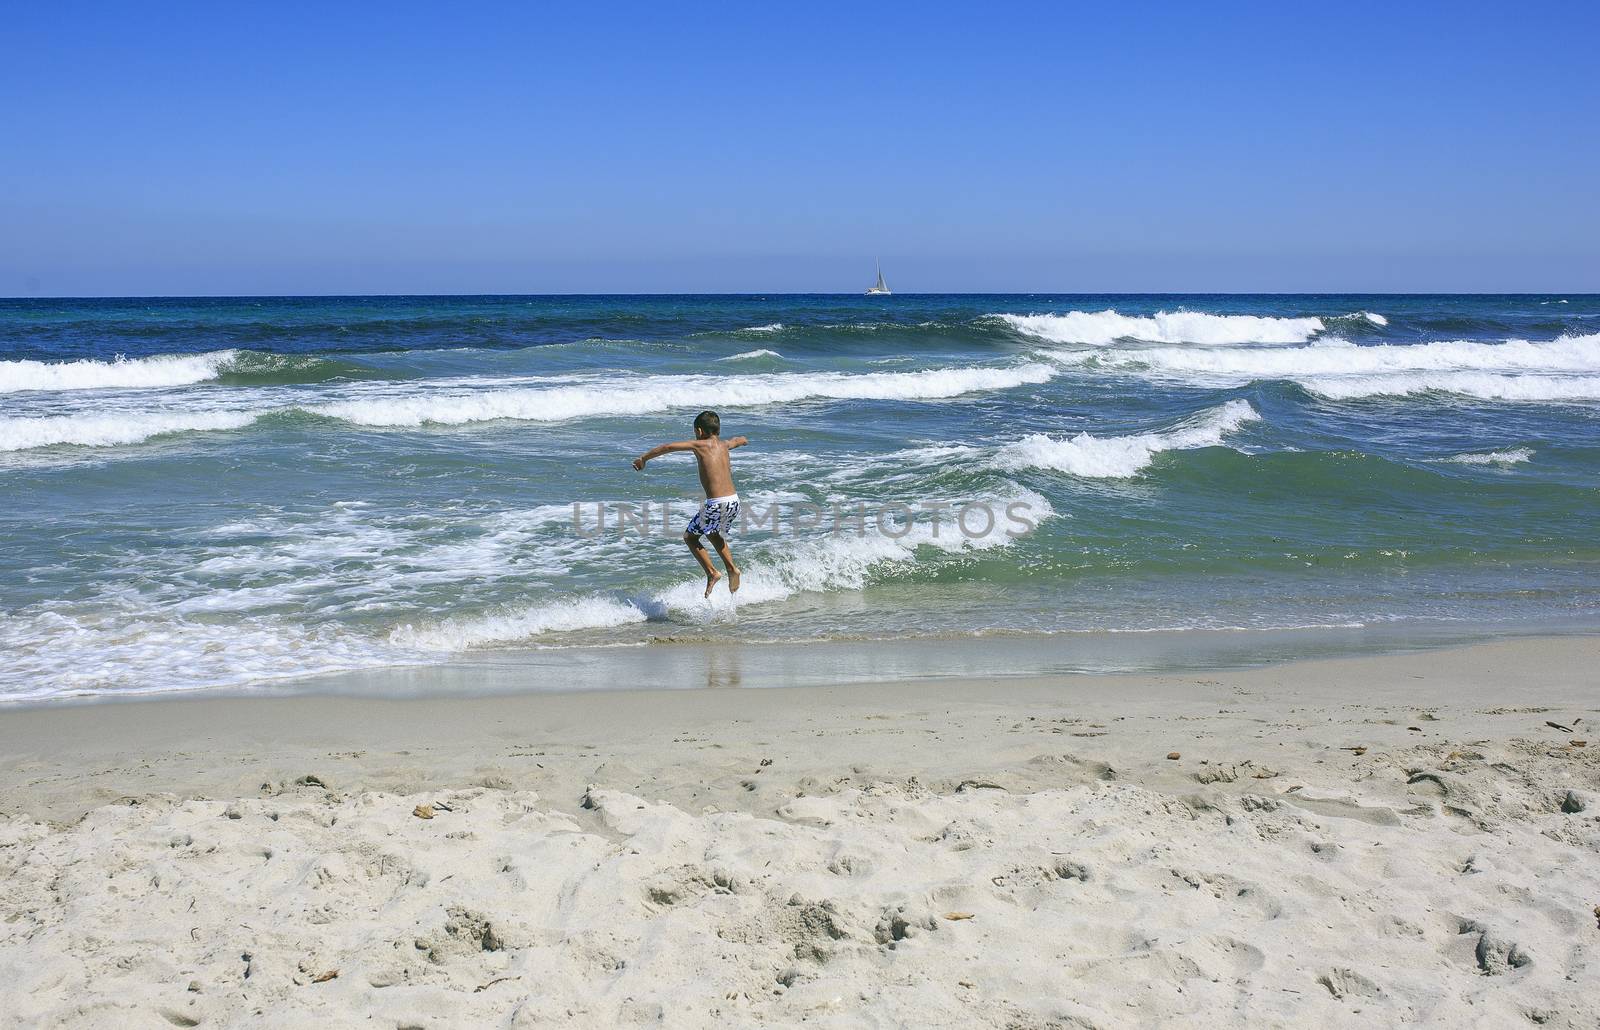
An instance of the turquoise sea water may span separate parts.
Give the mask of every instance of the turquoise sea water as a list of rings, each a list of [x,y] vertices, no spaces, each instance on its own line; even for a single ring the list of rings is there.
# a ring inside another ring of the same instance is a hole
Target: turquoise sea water
[[[476,656],[710,638],[749,642],[1025,634],[1034,652],[1086,632],[1468,625],[1492,632],[1595,622],[1600,595],[1600,298],[1592,296],[1033,296],[535,297],[0,301],[0,699],[281,684],[319,673],[447,664]],[[779,522],[732,535],[747,576],[736,607],[723,591],[709,605],[676,531],[695,506],[692,464],[668,457],[635,474],[628,460],[653,443],[683,437],[700,407],[720,410],[726,434],[751,437],[734,466],[747,514],[778,506]],[[595,504],[669,505],[669,531],[644,536],[595,531]],[[867,512],[866,534],[830,519],[794,530],[792,517],[815,506]],[[951,520],[961,504],[988,505],[995,527],[969,536]]]

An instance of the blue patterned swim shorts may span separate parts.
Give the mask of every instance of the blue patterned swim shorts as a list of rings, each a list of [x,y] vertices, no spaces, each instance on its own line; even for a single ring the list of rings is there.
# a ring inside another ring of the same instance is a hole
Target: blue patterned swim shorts
[[[732,527],[740,512],[740,503],[737,495],[731,495],[726,497],[706,499],[703,506],[689,522],[686,531],[690,535],[699,536],[704,534],[725,532]]]

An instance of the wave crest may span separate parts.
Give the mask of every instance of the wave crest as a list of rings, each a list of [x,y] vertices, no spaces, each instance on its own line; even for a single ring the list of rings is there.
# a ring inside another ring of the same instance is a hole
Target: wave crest
[[[62,362],[44,362],[32,360],[0,361],[0,392],[155,388],[189,385],[214,379],[239,356],[239,351],[226,350],[191,355],[163,355],[136,359],[118,358],[109,361],[90,359]]]
[[[1600,376],[1589,377],[1497,374],[1480,372],[1439,372],[1398,374],[1382,376],[1310,377],[1296,380],[1305,390],[1330,400],[1346,400],[1373,397],[1442,393],[1488,400],[1520,402],[1600,400]]]
[[[1211,373],[1236,379],[1289,378],[1318,374],[1378,374],[1394,372],[1457,372],[1466,370],[1516,372],[1600,372],[1600,334],[1538,343],[1520,340],[1492,343],[1445,341],[1415,344],[1357,345],[1335,339],[1300,347],[1272,349],[1246,348],[1162,348],[1104,351],[1092,357],[1105,365],[1133,367],[1142,366],[1159,371]],[[1072,355],[1066,360],[1082,360],[1082,356]]]
[[[1232,400],[1223,405],[1200,413],[1170,430],[1125,436],[1097,437],[1085,432],[1061,441],[1042,434],[1035,434],[1005,446],[998,453],[994,462],[1003,469],[1041,468],[1054,470],[1085,478],[1129,478],[1148,467],[1158,453],[1174,450],[1188,450],[1222,445],[1226,435],[1249,423],[1260,419],[1260,415],[1246,400]]]
[[[233,385],[279,385],[320,382],[339,376],[359,377],[373,373],[368,367],[313,355],[283,354],[234,349],[193,354],[168,354],[140,358],[90,359],[56,362],[29,360],[0,361],[0,393],[29,391],[52,392],[113,389],[158,389],[209,383]]]
[[[136,444],[158,436],[183,432],[227,430],[243,428],[255,421],[259,413],[230,411],[168,413],[154,412],[134,412],[98,415],[81,414],[53,416],[0,418],[0,453],[63,445],[93,446],[100,447]]]
[[[1104,346],[1123,339],[1155,343],[1218,345],[1239,344],[1301,344],[1325,329],[1322,318],[1288,318],[1242,315],[1219,315],[1200,312],[1159,312],[1150,316],[1128,316],[1109,309],[1098,312],[1073,311],[1064,314],[992,315],[1023,334],[1055,343]]]
[[[386,389],[386,395],[317,404],[234,410],[134,410],[118,412],[0,418],[0,452],[61,445],[110,446],[133,444],[167,433],[240,429],[263,417],[298,412],[374,427],[421,427],[425,425],[461,425],[497,420],[549,422],[598,417],[640,415],[685,408],[709,407],[733,408],[817,400],[935,400],[1047,382],[1057,373],[1053,366],[1034,363],[1007,367],[940,368],[915,372],[833,373],[771,373],[731,376],[683,375],[597,377],[583,383],[464,391],[451,387],[406,394]]]
[[[1415,344],[1357,345],[1339,340],[1326,340],[1295,347],[1265,349],[1247,347],[1110,349],[1087,353],[1057,353],[1051,359],[1066,365],[1100,367],[1215,387],[1233,387],[1260,380],[1290,381],[1317,395],[1334,400],[1437,392],[1508,401],[1581,400],[1600,398],[1600,333],[1545,342],[1514,340],[1497,343],[1443,341]]]
[[[697,375],[621,378],[582,384],[436,396],[425,395],[335,402],[306,410],[361,425],[384,427],[419,427],[426,424],[455,425],[503,419],[546,422],[588,417],[641,415],[675,409],[712,406],[731,408],[815,400],[935,400],[1050,381],[1055,372],[1051,366],[1037,363],[1002,368],[948,368],[902,373],[793,373],[722,377]]]
[[[1523,463],[1531,460],[1534,455],[1533,448],[1520,447],[1506,450],[1483,453],[1463,453],[1439,460],[1447,463],[1471,465],[1507,465]]]

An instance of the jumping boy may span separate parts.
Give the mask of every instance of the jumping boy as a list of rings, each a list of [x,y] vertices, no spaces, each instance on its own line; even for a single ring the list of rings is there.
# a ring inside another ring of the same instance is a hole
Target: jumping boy
[[[654,447],[633,461],[634,470],[642,471],[649,460],[673,451],[692,451],[697,461],[699,478],[706,496],[704,505],[689,522],[684,535],[685,542],[707,576],[705,596],[709,598],[720,577],[700,540],[702,534],[708,536],[728,572],[730,593],[739,590],[741,572],[734,563],[727,543],[722,533],[733,525],[739,513],[740,505],[731,474],[730,450],[748,444],[747,437],[737,436],[725,442],[720,438],[720,419],[716,411],[704,410],[694,420],[695,439],[664,444]]]

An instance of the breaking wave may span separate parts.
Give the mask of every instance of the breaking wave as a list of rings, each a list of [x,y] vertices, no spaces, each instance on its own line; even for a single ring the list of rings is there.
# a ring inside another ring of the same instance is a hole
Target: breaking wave
[[[1128,371],[1211,386],[1236,386],[1259,380],[1285,380],[1328,399],[1443,392],[1488,399],[1521,401],[1594,399],[1600,396],[1600,334],[1540,342],[1513,340],[1500,343],[1449,341],[1402,345],[1357,345],[1339,340],[1326,340],[1295,347],[1265,349],[1244,347],[1115,349],[1055,354],[1052,359],[1066,364]]]
[[[1157,371],[1211,373],[1236,379],[1291,378],[1316,374],[1378,374],[1394,372],[1473,371],[1520,372],[1586,372],[1600,374],[1600,334],[1538,343],[1516,340],[1499,343],[1451,341],[1398,345],[1357,345],[1335,339],[1292,348],[1162,348],[1102,351],[1092,357],[1111,367],[1146,367]],[[1068,361],[1084,360],[1082,355],[1061,356]]]
[[[1073,311],[1064,314],[992,315],[1022,334],[1055,343],[1105,346],[1124,339],[1155,343],[1219,345],[1240,344],[1293,344],[1306,342],[1326,328],[1322,318],[1286,318],[1244,315],[1220,315],[1197,312],[1160,312],[1150,316],[1128,316],[1109,309],[1098,312]]]
[[[185,432],[241,429],[255,421],[259,413],[230,411],[194,412],[137,412],[0,418],[0,453],[63,445],[102,447],[136,444],[159,436]]]
[[[1531,460],[1534,455],[1533,449],[1525,447],[1482,453],[1464,453],[1439,460],[1448,463],[1471,465],[1507,465],[1523,463]]]
[[[64,391],[119,389],[158,389],[209,383],[229,385],[281,385],[322,382],[340,376],[363,377],[373,373],[367,366],[310,355],[287,355],[233,349],[193,354],[176,354],[106,360],[87,359],[57,362],[30,360],[0,361],[0,393],[31,391]]]
[[[596,417],[640,415],[685,408],[706,407],[732,408],[816,400],[935,400],[1050,381],[1057,371],[1052,365],[1035,363],[1006,367],[941,368],[915,372],[833,373],[769,373],[736,376],[670,375],[595,378],[583,383],[465,391],[449,388],[305,405],[287,405],[240,410],[141,410],[0,418],[0,452],[63,445],[96,446],[128,445],[171,433],[240,429],[265,416],[299,412],[374,427],[420,427],[426,425],[461,425],[502,419],[547,422]]]
[[[1478,372],[1398,373],[1384,376],[1312,377],[1294,380],[1309,392],[1331,400],[1344,400],[1384,396],[1402,396],[1431,393],[1444,393],[1481,399],[1519,402],[1600,400],[1600,376],[1578,377],[1570,376],[1508,375]]]
[[[1148,467],[1158,453],[1175,450],[1188,450],[1221,445],[1228,434],[1261,417],[1247,401],[1233,400],[1216,408],[1199,413],[1170,430],[1123,436],[1098,437],[1085,432],[1067,439],[1057,439],[1041,434],[1031,435],[1001,448],[994,461],[1002,469],[1043,468],[1087,478],[1129,478]]]
[[[192,355],[166,355],[134,359],[119,358],[108,361],[87,359],[64,362],[43,362],[31,360],[0,361],[0,393],[34,390],[55,391],[119,388],[155,388],[188,385],[213,379],[236,359],[240,351],[226,350]]]
[[[630,416],[691,407],[741,407],[812,400],[935,400],[1050,381],[1055,369],[1039,362],[1005,368],[948,368],[899,373],[792,373],[724,377],[697,375],[615,378],[583,384],[446,395],[419,395],[329,403],[306,410],[370,427],[416,427],[428,424],[455,425],[502,419],[546,422],[598,416]]]

